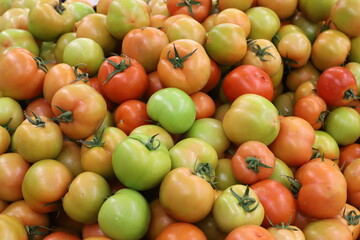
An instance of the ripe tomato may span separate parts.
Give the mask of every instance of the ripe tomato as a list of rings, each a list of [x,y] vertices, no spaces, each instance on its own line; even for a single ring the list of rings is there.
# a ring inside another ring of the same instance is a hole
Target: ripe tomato
[[[207,93],[214,89],[217,86],[220,81],[221,77],[221,72],[220,68],[216,62],[210,58],[211,66],[210,76],[206,84],[201,90],[203,92]]]
[[[240,96],[248,93],[260,95],[270,101],[272,101],[273,96],[274,92],[272,81],[268,74],[265,71],[258,67],[253,65],[242,65],[237,67],[228,73],[223,80],[222,87],[224,93],[227,99],[233,102]]]
[[[316,87],[318,95],[323,98],[328,105],[335,106],[343,106],[347,104],[357,97],[358,91],[357,83],[355,78],[351,71],[344,67],[336,66],[338,67],[332,67],[328,68],[320,74]]]
[[[73,234],[63,231],[59,231],[61,230],[57,231],[56,231],[46,236],[43,240],[80,240],[82,239]]]
[[[207,239],[203,231],[196,226],[190,223],[182,222],[176,222],[178,223],[173,223],[164,228],[160,233],[156,239],[159,240],[170,240],[168,239],[177,240],[187,239],[190,240],[205,240]]]
[[[243,184],[252,184],[270,177],[273,171],[275,164],[275,156],[264,143],[257,141],[248,141],[241,144],[236,151],[232,159],[232,167],[233,173],[236,179]]]
[[[267,228],[268,232],[270,232],[272,236],[273,236],[278,240],[284,240],[288,239],[299,240],[306,240],[304,235],[301,229],[293,225],[285,224],[284,225],[276,226],[274,226]]]
[[[279,16],[280,20],[286,19],[291,16],[296,12],[298,0],[287,0],[286,1],[280,0],[274,1],[258,0],[258,5],[261,6],[271,9]]]
[[[94,237],[106,237],[102,230],[101,229],[97,221],[96,222],[88,224],[83,224],[82,231],[82,238],[84,239]]]
[[[229,233],[225,239],[226,240],[245,240],[249,239],[260,240],[275,240],[275,237],[272,236],[270,232],[269,232],[264,228],[258,225],[248,224],[250,225],[246,225],[240,226],[236,228]]]
[[[212,1],[210,0],[201,0],[197,1],[189,0],[191,1],[179,0],[169,0],[167,1],[166,2],[167,8],[170,14],[170,15],[174,15],[183,14],[189,15],[199,22],[202,22],[210,13],[212,5]]]
[[[159,77],[159,75],[157,71],[155,71],[148,74],[147,73],[149,82],[148,87],[145,94],[144,93],[143,99],[146,101],[150,98],[152,94],[161,89],[165,87],[164,86]]]
[[[360,227],[359,222],[355,219],[359,219],[360,214],[360,210],[357,208],[347,203],[346,203],[344,207],[338,214],[335,218],[337,219],[346,225],[350,231],[353,238],[353,240],[359,239],[358,238],[360,231]]]
[[[196,120],[198,119],[205,118],[209,118],[213,116],[215,112],[215,103],[213,99],[207,94],[204,92],[199,91],[199,92],[192,93],[190,96],[191,98],[194,102],[196,110]]]
[[[25,111],[27,115],[31,116],[33,111],[36,115],[40,116],[44,116],[48,118],[52,118],[54,117],[53,112],[52,112],[50,103],[44,98],[36,98],[27,105]]]
[[[360,200],[359,202],[360,190],[359,186],[360,180],[359,174],[360,172],[360,158],[356,158],[358,159],[353,160],[346,168],[344,171],[344,176],[346,180],[347,184],[347,201],[352,205],[357,208],[360,208]]]
[[[11,142],[11,138],[10,134],[4,127],[0,125],[0,155],[6,152],[8,152],[7,151],[9,147]]]
[[[340,148],[339,165],[342,170],[343,172],[349,164],[354,160],[358,158],[360,158],[360,144],[358,143],[355,143],[351,144],[341,147]]]
[[[323,126],[325,119],[327,108],[326,102],[320,96],[316,95],[308,95],[301,98],[295,103],[294,108],[294,116],[302,118],[306,120],[312,126],[314,130],[318,130],[319,129]]]

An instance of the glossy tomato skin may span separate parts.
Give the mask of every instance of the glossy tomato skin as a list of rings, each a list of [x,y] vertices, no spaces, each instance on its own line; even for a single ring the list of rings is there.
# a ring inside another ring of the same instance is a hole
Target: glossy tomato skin
[[[211,0],[203,0],[197,1],[201,4],[195,4],[193,3],[189,4],[187,3],[183,0],[170,0],[166,2],[167,8],[170,14],[171,15],[184,14],[189,15],[199,22],[202,22],[209,15],[211,10],[212,4]]]
[[[79,240],[82,239],[73,234],[63,231],[56,231],[46,236],[43,240]]]
[[[263,239],[264,240],[275,240],[275,236],[274,238],[266,229],[261,226],[257,225],[249,224],[250,225],[246,225],[240,226],[236,228],[229,233],[225,239],[226,240],[245,240],[250,239],[259,240]]]
[[[288,189],[278,181],[271,179],[265,179],[255,183],[250,186],[256,193],[258,197],[264,208],[266,217],[263,221],[261,225],[266,228],[272,225],[281,225],[281,223],[291,224],[294,222],[297,210],[296,200],[292,194],[289,189]]]
[[[28,238],[25,228],[19,220],[15,217],[6,215],[7,214],[0,214],[0,230],[1,228],[0,235],[1,239],[14,240],[27,240]]]
[[[101,65],[98,72],[98,76],[99,86],[101,91],[107,98],[116,103],[121,103],[127,100],[134,99],[138,99],[142,97],[145,92],[148,85],[148,78],[145,70],[143,66],[135,60],[124,55],[122,56],[112,56],[106,59]],[[111,78],[111,74],[116,74],[114,75]]]
[[[187,239],[192,240],[205,240],[207,239],[203,231],[194,225],[190,223],[180,222],[176,222],[178,223],[173,223],[169,225],[165,228],[163,230],[156,239],[157,240],[166,240],[170,239],[175,240]]]
[[[226,75],[224,79],[222,84],[222,88],[226,97],[232,102],[238,97],[244,94],[248,93],[260,95],[270,101],[272,101],[273,95],[274,94],[273,85],[271,79],[267,73],[260,68],[256,66],[252,65],[241,65],[230,72]]]
[[[325,116],[327,108],[327,105],[323,98],[317,95],[308,95],[301,98],[295,103],[294,110],[294,116],[300,117],[304,119],[311,124],[315,131],[319,129],[323,126],[324,120],[321,118]]]
[[[16,128],[22,123],[25,118],[22,107],[19,102],[14,99],[10,97],[0,97],[0,123],[3,127],[8,128],[10,133],[13,133]]]
[[[340,147],[339,165],[341,168],[343,172],[349,164],[354,160],[358,158],[360,158],[360,144],[358,143],[355,143]]]
[[[16,100],[24,100],[33,98],[37,96],[41,93],[44,80],[47,70],[44,68],[40,69],[37,65],[37,60],[34,59],[35,55],[28,50],[23,48],[15,48],[6,52],[6,53],[0,60],[0,71],[4,74],[1,74],[0,79],[0,95],[4,97],[10,97]]]
[[[350,70],[344,67],[331,67],[322,72],[317,82],[316,89],[319,96],[323,98],[328,105],[335,106],[343,106],[347,104],[354,99],[354,98],[358,93],[358,89],[356,80],[354,76]]]
[[[306,240],[313,240],[317,239],[324,240],[333,240],[340,239],[349,240],[353,239],[351,233],[348,229],[346,225],[336,219],[320,219],[307,224],[302,230],[305,236]]]
[[[358,208],[360,207],[360,203],[359,199],[360,191],[359,185],[360,179],[358,173],[359,175],[360,169],[360,158],[356,158],[358,159],[353,160],[347,167],[344,172],[344,175],[347,182],[347,184],[348,202],[355,207]]]

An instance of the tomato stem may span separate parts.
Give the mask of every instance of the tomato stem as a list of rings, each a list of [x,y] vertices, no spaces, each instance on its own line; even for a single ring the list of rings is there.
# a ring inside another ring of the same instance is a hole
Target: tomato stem
[[[286,177],[290,183],[290,190],[293,194],[296,199],[297,197],[299,192],[302,186],[300,182],[294,178],[290,177],[291,176],[286,176]]]
[[[24,114],[26,118],[29,122],[37,127],[45,127],[45,122],[37,115],[33,112],[31,110],[31,112],[33,115],[35,119],[34,121],[30,116],[29,117],[25,111],[24,110]]]
[[[12,128],[9,126],[9,125],[11,121],[13,118],[10,118],[6,123],[2,125],[0,123],[0,127],[1,126],[7,130],[10,134],[14,132],[16,130]]]
[[[129,138],[136,140],[142,143],[149,151],[153,151],[158,149],[160,147],[161,143],[158,139],[155,139],[155,137],[160,133],[158,133],[156,134],[151,137],[145,142],[140,139],[129,136]],[[155,144],[156,141],[157,143],[157,145],[153,145]]]
[[[346,207],[345,207],[343,212],[343,216],[345,220],[346,220],[348,225],[350,225],[355,226],[359,224],[360,220],[360,215],[359,215],[354,211],[356,210],[351,210],[350,212],[346,214]]]
[[[267,46],[263,48],[258,44],[256,44],[256,40],[251,40],[253,41],[248,42],[248,45],[256,55],[258,58],[259,56],[260,61],[270,61],[264,58],[266,56],[270,56],[274,58],[274,57],[270,52],[266,51],[273,46]]]
[[[106,142],[102,142],[102,137],[105,129],[100,130],[102,131],[97,131],[92,140],[93,141],[80,140],[78,141],[84,145],[84,147],[85,147],[90,149],[96,147],[102,147],[105,143]]]
[[[49,231],[51,231],[54,229],[43,226],[32,226],[26,225],[28,226],[25,226],[26,231],[29,238],[29,240],[36,239],[38,236],[47,235],[47,232],[39,230],[41,229]]]
[[[83,65],[87,65],[85,64],[79,64],[75,66],[73,70],[74,70],[74,75],[75,73],[76,78],[72,81],[69,83],[74,83],[80,81],[86,82],[85,83],[89,81],[89,77],[88,73],[79,73],[78,68]]]
[[[354,99],[359,99],[356,95],[353,89],[349,89],[345,91],[343,97],[343,99],[347,100]]]
[[[51,120],[59,122],[64,123],[72,122],[73,120],[73,115],[71,111],[67,111],[56,105],[54,106],[56,107],[62,112],[59,116],[52,118],[51,119]]]
[[[59,4],[58,2],[54,7],[54,8],[58,14],[59,13],[61,16],[63,13],[66,9],[62,3],[62,2],[63,1],[59,0]]]
[[[182,3],[178,3],[177,5],[178,7],[185,6],[187,7],[189,12],[192,17],[194,17],[193,8],[192,10],[192,5],[199,6],[201,5],[201,2],[193,0],[184,0]]]
[[[183,66],[183,62],[192,55],[194,54],[197,49],[196,49],[183,57],[180,57],[180,56],[175,46],[175,44],[173,44],[174,52],[175,57],[174,58],[170,58],[170,54],[171,50],[168,51],[167,56],[168,60],[173,64],[174,68],[182,68]]]
[[[266,217],[271,226],[277,229],[283,229],[295,231],[298,231],[298,229],[291,227],[290,226],[291,220],[291,216],[289,220],[286,224],[283,222],[282,222],[278,225],[272,223],[270,219],[269,219],[267,215]]]
[[[248,185],[243,196],[242,197],[237,194],[231,187],[230,190],[230,191],[234,197],[238,200],[239,205],[243,208],[245,212],[252,212],[257,209],[258,205],[259,207],[259,202],[252,208],[249,207],[257,202],[256,201],[253,197],[250,197],[249,195],[250,189]]]
[[[118,73],[120,73],[124,71],[129,67],[130,67],[131,63],[131,59],[127,56],[125,55],[121,55],[124,56],[124,59],[121,60],[119,64],[118,64],[111,60],[107,58],[105,58],[105,61],[109,62],[115,69],[113,72],[111,72],[104,82],[103,85],[104,85],[114,76]],[[129,63],[127,65],[126,61],[127,59]]]
[[[262,160],[255,157],[246,157],[246,159],[245,160],[248,165],[248,169],[252,170],[256,173],[259,173],[259,167],[269,168],[273,168],[272,167],[265,164],[260,161]]]
[[[40,57],[37,56],[32,59],[34,59],[36,63],[38,68],[42,70],[46,73],[48,72],[48,68],[46,67],[46,63],[50,61],[45,61]]]
[[[216,182],[214,182],[215,177],[213,169],[210,163],[199,163],[196,168],[194,174],[195,174],[204,179],[214,188],[212,189],[217,189],[216,184]]]

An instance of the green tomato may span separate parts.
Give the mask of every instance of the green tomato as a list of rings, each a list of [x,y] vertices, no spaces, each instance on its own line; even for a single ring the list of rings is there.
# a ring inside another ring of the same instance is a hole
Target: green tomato
[[[213,216],[216,223],[219,229],[227,233],[240,226],[245,225],[253,224],[257,225],[261,225],[265,215],[264,207],[260,202],[256,193],[248,186],[240,184],[236,184],[231,186],[224,190],[222,194],[216,199],[213,208]]]
[[[14,47],[19,47],[27,49],[35,55],[39,55],[39,47],[36,42],[34,38],[30,32],[26,30],[20,29],[13,29],[9,28],[4,30],[0,32],[0,54],[2,54],[8,49]]]
[[[225,134],[222,124],[220,120],[212,118],[203,118],[195,121],[191,128],[186,132],[185,137],[188,138],[198,138],[203,140],[210,144],[216,151],[218,156],[222,156],[227,149],[230,145],[230,141]]]
[[[348,60],[351,62],[355,62],[360,63],[360,36],[358,36],[350,39],[351,44],[351,48],[349,54]]]
[[[139,0],[126,1],[122,0],[114,0],[110,3],[106,17],[106,24],[110,33],[116,38],[121,40],[130,30],[137,28],[146,27],[150,26],[150,15],[146,6],[146,3]]]
[[[17,127],[22,123],[25,118],[21,105],[17,101],[12,98],[8,97],[0,97],[0,125],[1,125],[10,130],[10,132],[14,132]]]
[[[151,136],[158,134],[156,138],[162,142],[167,148],[169,151],[174,145],[174,141],[171,135],[163,128],[157,125],[150,124],[147,124],[134,128],[129,135],[138,134],[145,134]]]
[[[280,28],[280,20],[277,14],[272,10],[270,8],[257,6],[259,7],[253,7],[247,10],[246,13],[247,14],[249,18],[251,23],[251,27],[250,32],[248,38],[253,39],[266,39],[271,41],[274,36],[276,33]]]
[[[224,190],[229,187],[236,184],[240,184],[234,176],[232,170],[232,163],[231,159],[226,158],[222,158],[218,160],[218,164],[215,170],[216,176],[216,187],[221,190]]]
[[[54,54],[56,62],[61,63],[63,62],[63,55],[64,49],[70,42],[76,38],[76,33],[74,32],[71,32],[63,34],[58,38],[54,51]]]
[[[145,198],[137,191],[130,189],[120,189],[112,196],[106,199],[99,211],[98,218],[98,222],[101,229],[109,238],[116,240],[139,240],[145,235],[149,226],[151,215],[150,208]]]
[[[290,189],[291,185],[289,179],[288,181],[288,177],[293,178],[294,178],[293,172],[291,170],[286,164],[285,162],[278,158],[275,158],[276,162],[274,169],[271,176],[268,178],[275,180],[279,182],[289,189]]]
[[[63,62],[75,67],[75,66],[80,64],[79,69],[88,74],[92,76],[96,75],[100,67],[104,60],[104,53],[102,47],[98,43],[91,39],[87,38],[76,38],[67,44],[64,49],[63,54]]]
[[[163,88],[154,93],[149,99],[147,103],[147,113],[151,119],[157,122],[167,131],[172,134],[180,134],[184,133],[189,130],[195,121],[196,117],[196,110],[195,105],[190,96],[183,91],[179,89],[175,88]]]
[[[331,111],[327,116],[325,120],[325,131],[333,137],[338,144],[344,146],[355,142],[360,136],[360,116],[358,112],[354,109],[350,107],[338,107]]]
[[[247,141],[254,140],[259,141],[267,145],[274,141],[278,134],[280,129],[280,121],[278,111],[272,102],[261,96],[256,94],[245,94],[238,97],[232,104],[229,110],[225,114],[223,120],[223,125],[225,133],[230,140],[237,145],[239,145]]]
[[[92,172],[82,172],[72,181],[69,187],[68,191],[64,196],[62,202],[65,213],[72,219],[80,223],[87,224],[92,223],[97,221],[98,213],[102,205],[107,197],[111,194],[111,190],[109,185],[105,179],[100,175],[96,173]]]
[[[302,29],[306,36],[307,36],[311,43],[314,43],[315,40],[317,35],[321,29],[322,25],[321,22],[313,22],[306,18],[306,17],[303,12],[299,12],[295,14],[291,21],[292,21],[292,23]]]
[[[294,115],[294,92],[290,91],[282,94],[275,98],[275,99],[273,102],[274,105],[277,109],[279,113],[279,115],[285,116],[289,116]]]
[[[312,157],[324,157],[330,159],[334,161],[339,160],[340,152],[339,146],[338,144],[332,136],[328,133],[324,131],[317,130],[316,132],[315,130],[315,141],[313,145],[314,156]]]
[[[298,9],[311,21],[315,22],[319,22],[325,20],[329,17],[330,17],[331,10],[333,6],[337,1],[338,0],[316,0],[318,1],[310,0],[299,0],[298,5]]]
[[[118,180],[127,187],[137,190],[147,190],[155,187],[159,185],[165,176],[171,169],[171,161],[169,152],[164,144],[156,138],[156,135],[152,136],[141,134],[133,134],[133,135],[126,137],[121,143],[116,146],[112,156],[112,161],[113,169]]]

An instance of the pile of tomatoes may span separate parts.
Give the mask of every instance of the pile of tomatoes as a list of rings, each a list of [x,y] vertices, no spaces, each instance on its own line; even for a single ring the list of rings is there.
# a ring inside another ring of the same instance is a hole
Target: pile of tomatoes
[[[0,0],[0,239],[9,240],[156,240],[248,240],[252,239],[303,240],[360,240],[360,0],[99,0],[95,6],[87,0]]]

